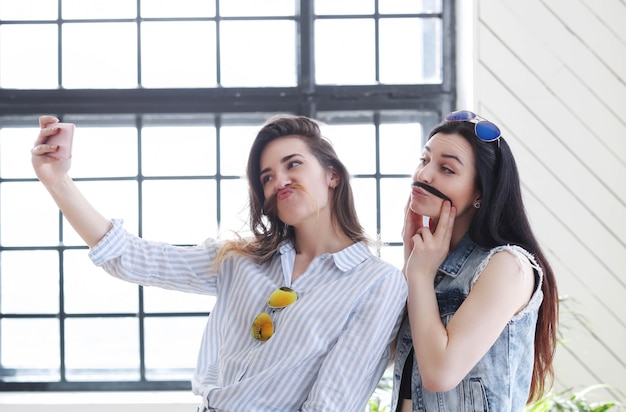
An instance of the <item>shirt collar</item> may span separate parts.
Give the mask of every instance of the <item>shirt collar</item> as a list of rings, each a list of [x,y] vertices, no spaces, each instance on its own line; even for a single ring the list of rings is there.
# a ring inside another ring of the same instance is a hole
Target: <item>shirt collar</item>
[[[359,242],[353,244],[338,252],[330,254],[324,254],[331,256],[337,268],[343,272],[347,272],[371,257],[371,252],[364,242]],[[277,252],[284,255],[289,254],[295,254],[295,247],[292,241],[287,240],[280,245]]]
[[[478,246],[470,237],[469,234],[466,233],[454,250],[450,253],[441,265],[439,270],[447,275],[447,276],[456,277],[466,261],[472,253]]]

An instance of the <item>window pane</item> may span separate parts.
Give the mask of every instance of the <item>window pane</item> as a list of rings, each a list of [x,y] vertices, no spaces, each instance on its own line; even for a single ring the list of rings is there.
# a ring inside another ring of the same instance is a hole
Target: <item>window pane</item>
[[[0,0],[0,20],[56,20],[58,13],[58,0],[31,0],[27,1],[7,0]]]
[[[216,196],[215,180],[166,180],[164,181],[145,181],[143,187],[143,206],[144,238],[164,241],[176,244],[196,244],[217,233],[216,208],[215,202]]]
[[[130,319],[110,318],[90,318],[86,319],[66,319],[66,364],[68,380],[98,381],[139,380],[139,357],[138,320],[134,318]]]
[[[58,251],[4,251],[0,255],[0,279],[2,287],[0,289],[0,308],[3,313],[56,313],[59,309],[59,264]]]
[[[216,75],[216,39],[214,22],[146,22],[141,25],[142,41],[142,85],[146,87],[213,87],[217,84]]]
[[[226,87],[262,87],[297,86],[296,62],[296,30],[294,21],[223,21],[221,25],[221,84]],[[254,35],[242,35],[242,33],[254,33]],[[271,50],[271,55],[267,53]]]
[[[314,0],[314,9],[316,15],[335,15],[358,14],[374,14],[374,0],[343,0],[339,1],[335,0]]]
[[[66,313],[134,313],[139,311],[138,298],[138,286],[133,284],[122,281],[107,274],[101,268],[94,265],[89,258],[87,250],[66,250],[64,254],[64,290],[65,296],[64,305]]]
[[[249,200],[248,183],[247,179],[240,179],[232,180],[230,179],[221,181],[221,210],[220,235],[228,238],[232,238],[233,232],[239,232],[244,236],[249,230],[249,209],[248,205]]]
[[[136,2],[127,0],[62,0],[62,15],[63,19],[95,19],[136,18]]]
[[[365,230],[366,234],[372,239],[377,239],[378,230],[377,227],[377,214],[376,199],[377,195],[376,184],[376,180],[372,178],[354,178],[351,181],[355,202],[356,211],[360,221]]]
[[[0,186],[0,219],[2,223],[0,227],[0,241],[3,246],[58,246],[59,238],[58,228],[59,216],[58,208],[41,183],[37,182],[3,182]]]
[[[429,83],[437,83],[442,81],[442,48],[440,36],[441,26],[441,19],[395,18],[397,19],[380,19],[380,79],[382,83],[406,84]],[[399,45],[403,45],[399,53]]]
[[[146,176],[154,175],[163,176],[210,175],[216,174],[216,152],[215,127],[148,127],[142,129],[142,173]]]
[[[133,128],[84,127],[78,122],[74,134],[71,174],[73,178],[92,177],[105,177],[136,176],[138,171],[137,156],[137,130]]]
[[[247,0],[220,0],[220,14],[223,16],[291,16],[295,15],[295,5],[297,0],[275,0],[269,1]]]
[[[376,82],[375,63],[375,54],[374,19],[361,19],[345,20],[340,19],[336,20],[316,20],[315,25],[315,56],[316,84],[372,84]]]
[[[137,84],[137,31],[135,23],[66,23],[62,25],[63,45],[63,87],[68,88],[135,88]]]
[[[409,198],[411,191],[411,178],[391,178],[381,179],[381,191],[380,195],[381,209],[381,240],[384,242],[402,242],[401,233],[404,220],[404,208]]]
[[[215,0],[178,0],[174,1],[164,0],[141,0],[141,16],[153,18],[156,17],[168,18],[183,17],[210,17],[215,15]]]
[[[39,381],[60,380],[59,320],[55,319],[0,319],[0,326],[1,330],[0,339],[1,348],[0,355],[2,367],[6,370],[14,369],[15,376],[3,376],[1,380],[10,382],[23,381]]]
[[[253,141],[260,126],[248,126],[230,127],[226,126],[221,129],[220,140],[220,166],[222,175],[245,176],[247,163],[250,149]]]
[[[339,157],[352,175],[359,174],[372,174],[376,173],[376,151],[375,128],[372,124],[359,124],[345,125],[329,125],[323,127],[323,135],[329,138]]]
[[[0,87],[5,88],[28,89],[50,89],[58,87],[58,68],[57,25],[0,25]]]
[[[182,379],[189,380],[196,365],[199,344],[206,324],[206,317],[152,318],[145,319],[146,353],[146,378],[151,379]]]
[[[441,0],[378,0],[379,13],[384,14],[398,14],[421,13],[425,12],[438,13],[442,10]]]
[[[396,267],[400,269],[403,267],[404,254],[403,250],[403,246],[399,245],[400,246],[395,246],[383,245],[380,250],[380,257],[384,260],[390,263]]]
[[[380,124],[380,171],[384,174],[411,174],[417,166],[422,153],[422,142],[423,130],[420,123],[403,123],[399,124]]]
[[[39,132],[39,128],[0,128],[0,177],[4,179],[15,178],[34,178],[35,174],[30,159],[30,151]]]

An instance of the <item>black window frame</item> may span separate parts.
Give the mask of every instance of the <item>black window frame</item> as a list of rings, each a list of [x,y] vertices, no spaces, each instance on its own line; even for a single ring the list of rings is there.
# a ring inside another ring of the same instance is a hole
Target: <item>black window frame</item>
[[[434,15],[442,19],[442,82],[437,84],[401,85],[379,84],[372,85],[332,86],[315,84],[313,32],[314,21],[313,0],[296,0],[298,7],[299,38],[298,57],[298,85],[293,87],[235,88],[218,87],[214,88],[156,89],[76,89],[34,90],[0,89],[0,117],[19,120],[52,113],[62,119],[67,115],[90,115],[125,114],[134,116],[140,126],[142,116],[153,114],[214,114],[218,124],[222,115],[254,113],[293,113],[316,118],[320,112],[371,112],[375,115],[388,111],[422,111],[441,115],[453,110],[456,104],[455,4],[454,0],[442,0],[442,12]],[[64,379],[63,364],[64,356],[63,349],[61,355],[61,382],[7,382],[0,380],[0,391],[120,391],[143,390],[190,390],[190,381],[162,381],[146,380],[142,347],[140,380],[128,382],[96,381],[68,381]],[[205,316],[209,314],[195,313],[159,313],[158,316]],[[0,318],[27,318],[34,315],[6,314],[0,313]],[[61,255],[65,249],[86,249],[86,247],[59,246],[51,249],[58,250]],[[120,314],[126,316],[150,317],[140,309],[138,313]],[[47,248],[25,247],[19,250],[41,250]],[[16,249],[0,245],[0,251]],[[140,322],[140,338],[144,333]],[[59,213],[59,225],[64,224]],[[64,317],[60,313],[49,317]],[[143,294],[140,286],[137,293]]]

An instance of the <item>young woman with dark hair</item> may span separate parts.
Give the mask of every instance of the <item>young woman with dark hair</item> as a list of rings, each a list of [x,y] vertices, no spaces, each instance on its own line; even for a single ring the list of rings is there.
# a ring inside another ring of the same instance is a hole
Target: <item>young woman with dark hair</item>
[[[554,274],[533,233],[523,204],[517,166],[509,146],[496,125],[471,112],[463,110],[451,113],[431,132],[413,179],[412,191],[407,205],[403,235],[405,254],[404,272],[409,286],[408,312],[399,334],[396,349],[392,411],[521,411],[528,402],[539,398],[552,383],[558,312],[558,293]]]

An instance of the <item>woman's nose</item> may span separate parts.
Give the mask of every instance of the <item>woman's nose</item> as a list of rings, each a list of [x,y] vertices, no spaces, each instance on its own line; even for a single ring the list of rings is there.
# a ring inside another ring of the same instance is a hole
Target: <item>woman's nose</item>
[[[427,183],[432,181],[432,175],[431,170],[429,167],[429,165],[425,165],[416,171],[414,178],[419,181],[426,182],[428,182]]]
[[[282,189],[291,184],[291,180],[287,174],[285,173],[279,173],[276,175],[275,182],[275,188],[277,191]]]

